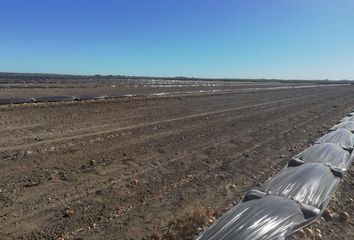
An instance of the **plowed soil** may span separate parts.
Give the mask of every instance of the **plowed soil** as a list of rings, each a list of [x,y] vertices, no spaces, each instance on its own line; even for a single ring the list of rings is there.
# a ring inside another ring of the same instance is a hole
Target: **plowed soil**
[[[183,216],[198,207],[209,207],[221,213],[226,207],[239,201],[246,191],[265,181],[285,165],[287,159],[309,145],[318,137],[323,135],[332,125],[350,111],[354,105],[354,86],[339,86],[296,89],[268,89],[252,92],[232,92],[221,94],[169,97],[142,97],[123,99],[71,102],[9,105],[0,107],[0,239],[148,239],[154,234],[159,234],[172,221]],[[343,228],[333,226],[333,231],[341,232],[352,227],[350,221],[339,225]],[[332,237],[323,239],[353,239],[349,232],[338,238]],[[349,185],[342,185],[340,191],[346,191]]]

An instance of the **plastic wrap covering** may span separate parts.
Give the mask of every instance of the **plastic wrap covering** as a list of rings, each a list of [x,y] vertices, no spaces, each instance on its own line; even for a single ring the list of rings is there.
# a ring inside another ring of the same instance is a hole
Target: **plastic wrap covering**
[[[78,99],[81,100],[98,100],[105,99],[109,99],[109,96],[107,95],[98,95],[100,96],[94,95],[81,95],[83,96],[79,96]]]
[[[317,140],[316,143],[333,143],[337,144],[346,149],[350,150],[353,148],[354,144],[354,134],[352,134],[349,130],[345,129],[338,129],[338,130],[331,132],[325,135]]]
[[[33,101],[29,98],[0,98],[0,103],[1,105],[12,104],[29,103]]]
[[[339,121],[341,122],[350,121],[354,121],[354,116],[347,116],[343,118]]]
[[[340,180],[341,179],[335,176],[330,168],[320,163],[308,163],[298,166],[285,168],[272,178],[260,187],[260,191],[275,195],[279,195],[319,209],[322,209],[325,204],[330,200],[331,196]]]
[[[354,112],[343,119],[344,121],[334,126],[331,132],[318,139],[316,143],[291,159],[286,167],[280,171],[277,175],[270,179],[257,190],[251,190],[245,196],[243,201],[230,210],[220,218],[197,238],[197,240],[247,240],[270,239],[283,240],[297,230],[316,220],[327,205],[331,198],[345,172],[348,168],[354,155],[353,151],[354,143]]]
[[[332,128],[331,127],[332,132],[333,130],[342,129],[346,129],[352,131],[350,132],[354,132],[354,121],[344,121],[336,125]]]
[[[308,222],[299,204],[294,201],[281,197],[268,195],[261,198],[240,203],[231,209],[214,223],[214,224],[198,237],[197,240],[239,240],[284,239],[299,228],[303,224]]]
[[[72,101],[77,100],[80,98],[73,96],[49,96],[47,97],[43,97],[35,98],[35,101],[38,102],[48,102],[65,101]]]
[[[29,103],[34,102],[48,102],[67,101],[86,100],[96,100],[113,98],[106,95],[84,95],[79,97],[73,96],[49,96],[45,97],[29,98],[0,98],[0,105],[11,104]]]
[[[350,163],[350,155],[349,151],[343,149],[336,144],[332,143],[322,143],[313,145],[302,152],[295,157],[295,159],[299,159],[305,162],[321,163],[326,164],[334,168],[342,169],[346,171]]]

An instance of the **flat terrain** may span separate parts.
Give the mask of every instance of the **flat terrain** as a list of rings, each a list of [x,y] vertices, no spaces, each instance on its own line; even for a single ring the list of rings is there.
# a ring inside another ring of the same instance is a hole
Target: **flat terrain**
[[[64,82],[56,79],[52,80],[47,83],[37,83],[30,81],[27,83],[7,83],[1,82],[1,73],[0,76],[0,100],[4,98],[32,98],[54,96],[94,96],[107,95],[111,97],[117,97],[135,95],[147,96],[152,95],[160,96],[165,95],[195,94],[206,93],[244,92],[250,92],[265,89],[292,88],[317,86],[309,82],[305,82],[300,84],[293,83],[267,82],[231,81],[212,81],[200,80],[196,81],[188,80],[146,80],[142,79],[134,80],[135,79],[123,80],[116,79],[110,80],[96,80],[85,82],[80,82],[74,79],[68,80]]]
[[[260,87],[248,82],[245,86],[253,91],[234,91],[235,86],[216,86],[207,89],[223,89],[228,90],[212,94],[198,93],[200,88],[187,87],[186,91],[194,90],[194,96],[181,94],[168,97],[138,97],[91,101],[25,104],[0,106],[0,239],[149,239],[152,235],[162,233],[170,223],[201,207],[211,208],[217,214],[222,213],[226,208],[240,200],[246,191],[269,178],[285,165],[286,159],[300,151],[326,132],[328,128],[350,111],[354,105],[354,85],[299,88],[276,88],[272,85]],[[349,230],[353,227],[349,222],[332,227],[336,235],[324,234],[324,239],[354,239]],[[39,90],[4,89],[0,90],[0,97],[17,97],[24,94],[30,95]],[[353,185],[350,179],[342,185],[338,195],[343,196]],[[58,94],[47,89],[44,94]],[[156,91],[149,88],[148,93]],[[343,201],[350,197],[345,195]]]

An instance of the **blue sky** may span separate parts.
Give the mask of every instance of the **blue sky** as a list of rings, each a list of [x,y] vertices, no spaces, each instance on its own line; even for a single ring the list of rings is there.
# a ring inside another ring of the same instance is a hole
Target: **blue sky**
[[[350,0],[197,0],[26,0],[0,0],[0,71],[15,72],[42,72],[84,74],[122,74],[129,75],[252,78],[314,79],[354,79],[354,1]]]

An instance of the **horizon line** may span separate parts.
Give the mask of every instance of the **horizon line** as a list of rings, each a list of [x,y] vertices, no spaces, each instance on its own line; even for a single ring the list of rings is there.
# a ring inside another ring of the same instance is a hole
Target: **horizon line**
[[[208,77],[182,76],[184,75],[178,76],[159,76],[137,75],[112,74],[104,74],[100,73],[92,74],[68,73],[60,73],[38,72],[6,72],[0,71],[0,75],[7,74],[16,75],[14,74],[27,75],[56,75],[61,76],[84,77],[113,77],[136,78],[145,78],[154,79],[152,78],[161,79],[178,79],[209,80],[257,80],[280,81],[354,81],[354,80],[350,79],[331,79],[327,78],[321,79],[315,79],[293,78],[261,78],[239,77]]]

